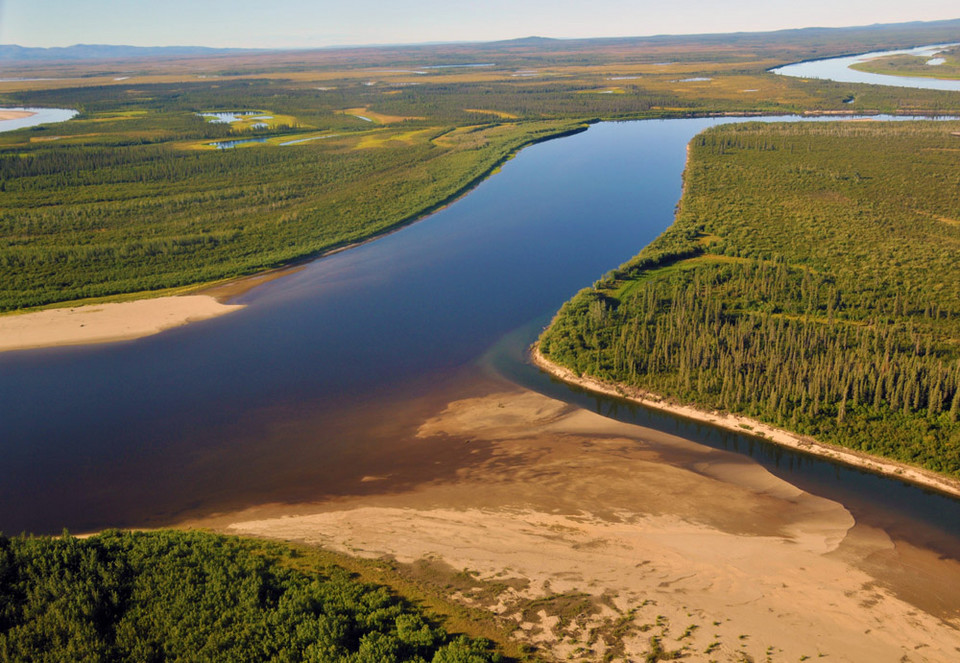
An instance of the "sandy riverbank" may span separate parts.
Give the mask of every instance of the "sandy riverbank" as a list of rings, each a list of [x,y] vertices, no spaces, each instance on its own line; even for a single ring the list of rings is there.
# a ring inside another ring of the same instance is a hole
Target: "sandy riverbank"
[[[0,121],[19,119],[30,117],[36,114],[36,112],[15,110],[4,110],[0,109]]]
[[[0,316],[0,352],[45,347],[99,343],[133,339],[155,334],[173,327],[222,315],[239,310],[244,306],[222,304],[213,296],[193,295],[189,296],[163,297],[125,302],[50,309],[35,312]]]
[[[697,407],[670,402],[655,394],[622,385],[616,385],[577,375],[568,369],[550,361],[539,352],[539,348],[535,346],[530,354],[534,364],[549,374],[564,382],[592,391],[621,398],[678,415],[738,432],[756,435],[782,446],[873,472],[897,478],[956,497],[960,497],[960,481],[895,461],[820,442],[752,419],[733,414],[702,410]]]
[[[448,568],[439,585],[464,604],[489,609],[518,626],[517,636],[556,660],[642,660],[656,636],[667,652],[685,648],[689,660],[754,660],[793,661],[828,656],[830,661],[948,661],[960,647],[960,564],[861,524],[840,504],[802,492],[743,456],[698,445],[664,433],[621,423],[526,390],[514,389],[455,400],[422,421],[415,435],[427,450],[439,443],[457,452],[456,468],[437,467],[435,478],[411,482],[400,462],[381,475],[358,478],[356,489],[316,504],[270,505],[190,523],[232,533],[300,541],[359,556],[392,557],[403,563]]]

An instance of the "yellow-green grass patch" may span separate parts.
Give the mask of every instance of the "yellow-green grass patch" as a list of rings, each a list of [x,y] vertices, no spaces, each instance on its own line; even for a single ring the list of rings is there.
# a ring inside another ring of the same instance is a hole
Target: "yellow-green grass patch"
[[[694,269],[705,265],[753,262],[746,258],[735,257],[715,254],[705,254],[696,257],[684,259],[669,265],[645,271],[640,275],[622,282],[618,281],[613,289],[605,290],[606,294],[619,300],[623,299],[632,293],[646,281],[655,278],[659,278],[674,272]]]
[[[433,143],[442,147],[474,147],[481,146],[487,143],[487,131],[490,129],[484,125],[468,125],[470,126],[458,127],[433,139]]]
[[[105,113],[97,113],[95,117],[82,119],[73,121],[76,123],[83,122],[99,123],[133,119],[148,115],[148,110],[128,110],[126,111],[113,111]]]
[[[431,128],[414,130],[405,132],[395,133],[381,132],[373,133],[369,133],[363,136],[354,148],[358,150],[391,146],[391,143],[395,145],[397,144],[412,145],[425,135],[437,130],[436,126]]]
[[[372,110],[368,107],[355,108],[345,109],[337,112],[381,124],[387,124],[411,120],[419,120],[425,118],[418,116],[397,116],[380,113]]]
[[[604,88],[591,90],[582,90],[577,92],[577,94],[625,94],[625,90],[621,87],[608,87]]]
[[[518,119],[517,115],[508,112],[485,109],[481,109],[465,108],[464,110],[468,112],[495,116],[504,119]]]

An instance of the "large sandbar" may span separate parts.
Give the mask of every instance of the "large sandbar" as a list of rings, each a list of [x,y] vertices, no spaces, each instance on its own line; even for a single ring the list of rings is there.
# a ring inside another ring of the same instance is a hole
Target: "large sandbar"
[[[124,302],[51,309],[27,313],[0,316],[0,352],[45,347],[109,342],[134,339],[154,334],[173,327],[226,314],[239,310],[244,306],[221,304],[214,296],[202,295],[163,297]]]
[[[409,481],[402,463],[382,475],[359,478],[356,489],[316,504],[265,506],[196,523],[235,533],[301,541],[360,556],[392,557],[402,563],[443,565],[468,574],[476,590],[448,589],[459,602],[492,610],[517,627],[517,638],[537,645],[549,660],[643,660],[655,636],[666,651],[685,649],[687,660],[801,660],[829,656],[830,661],[953,661],[960,650],[960,564],[856,522],[841,504],[806,493],[774,476],[749,458],[696,444],[667,434],[617,422],[532,392],[515,390],[455,400],[421,422],[417,435],[427,449],[440,442],[464,456],[455,472],[438,471],[434,480]]]
[[[15,110],[6,110],[0,109],[0,121],[19,119],[30,117],[36,114],[36,112]]]

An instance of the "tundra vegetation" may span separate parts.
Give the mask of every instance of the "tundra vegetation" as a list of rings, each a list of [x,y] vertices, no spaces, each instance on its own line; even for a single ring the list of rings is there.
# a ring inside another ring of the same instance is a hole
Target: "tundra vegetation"
[[[953,93],[801,80],[767,73],[770,67],[805,58],[949,40],[956,32],[956,21],[919,26],[716,36],[557,41],[530,39],[492,44],[221,55],[199,58],[10,63],[0,84],[0,105],[77,108],[81,115],[65,123],[0,133],[0,312],[130,294],[148,296],[256,272],[358,241],[417,218],[463,192],[525,144],[576,130],[589,121],[724,113],[865,112],[942,112],[956,106]],[[199,114],[220,111],[254,112],[233,123],[214,122]],[[214,142],[251,139],[231,149],[215,149]]]

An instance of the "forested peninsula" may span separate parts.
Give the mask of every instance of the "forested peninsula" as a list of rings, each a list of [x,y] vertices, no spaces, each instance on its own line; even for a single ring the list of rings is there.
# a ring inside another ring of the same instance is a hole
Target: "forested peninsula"
[[[730,411],[826,442],[912,464],[957,478],[960,474],[960,238],[960,171],[955,156],[960,144],[956,122],[749,124],[716,127],[696,137],[690,146],[684,193],[674,225],[637,256],[567,302],[539,341],[544,357],[581,375],[644,390],[712,410]]]

